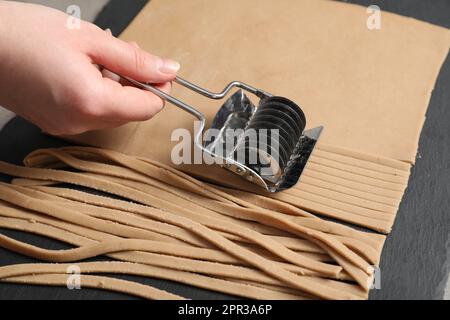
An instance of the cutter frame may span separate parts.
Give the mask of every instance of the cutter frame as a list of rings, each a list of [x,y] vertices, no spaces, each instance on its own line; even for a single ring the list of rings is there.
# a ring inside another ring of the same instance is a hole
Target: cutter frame
[[[197,118],[200,122],[200,127],[194,138],[194,142],[195,146],[210,156],[223,162],[220,166],[263,188],[272,193],[281,191],[292,187],[297,184],[323,130],[322,126],[304,131],[301,137],[286,169],[279,181],[273,182],[263,178],[262,176],[246,165],[235,160],[229,157],[223,157],[215,153],[205,145],[203,145],[202,140],[206,126],[206,119],[205,115],[193,107],[151,85],[137,81],[128,77],[122,76],[125,79],[139,88],[149,91],[153,93],[162,99],[182,109]],[[208,98],[216,100],[220,100],[226,97],[234,87],[241,89],[226,101],[220,110],[222,110],[231,103],[235,107],[234,99],[249,98],[242,92],[244,90],[253,94],[262,100],[274,96],[269,93],[239,81],[234,81],[227,85],[223,91],[219,93],[215,93],[207,90],[177,76],[174,82]],[[254,108],[253,113],[254,114],[258,108]]]

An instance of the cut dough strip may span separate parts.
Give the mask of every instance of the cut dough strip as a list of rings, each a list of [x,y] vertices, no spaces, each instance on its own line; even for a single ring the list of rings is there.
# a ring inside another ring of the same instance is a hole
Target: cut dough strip
[[[109,277],[99,276],[84,275],[80,277],[81,286],[84,287],[114,291],[152,300],[184,300],[185,298],[174,294],[145,285],[139,283],[117,279]],[[5,282],[9,283],[42,285],[51,286],[60,286],[67,287],[68,274],[52,274],[48,273],[44,274],[35,274],[31,273],[30,275],[12,277],[1,279],[0,282]],[[45,266],[42,265],[37,268],[36,273]]]
[[[340,194],[348,195],[356,197],[374,202],[383,204],[394,207],[398,207],[401,199],[396,199],[371,193],[364,191],[348,188],[348,187],[335,184],[326,181],[313,178],[307,175],[303,175],[301,179],[301,183],[294,188],[309,190],[310,187],[323,189],[334,192]],[[317,194],[322,194],[324,191],[317,190]]]
[[[79,263],[75,265],[69,264],[29,264],[4,267],[0,267],[0,281],[8,280],[12,278],[27,276],[38,273],[42,277],[47,274],[53,274],[57,273],[62,274],[66,273],[69,268],[75,266],[79,268],[81,272],[81,279],[87,278],[86,274],[101,273],[123,274],[150,277],[174,281],[206,289],[217,291],[218,287],[224,293],[247,298],[272,300],[271,299],[281,300],[304,299],[299,291],[294,294],[288,294],[244,284],[240,284],[236,282],[203,276],[191,273],[176,271],[168,269],[133,263],[121,262],[92,262],[90,263]],[[69,274],[65,274],[66,282]],[[355,291],[361,295],[361,292]]]
[[[258,194],[229,188],[210,184],[210,187],[214,188],[247,202],[251,203],[260,208],[263,208],[294,216],[299,216],[312,218],[316,218],[316,216],[306,211],[294,206],[284,202]]]
[[[80,238],[83,240],[74,240],[73,236],[67,237],[69,238],[61,237],[61,230],[56,232],[50,228],[50,230],[46,227],[37,222],[24,221],[19,219],[0,219],[1,226],[5,226],[5,221],[6,222],[10,222],[8,226],[12,226],[13,229],[22,230],[33,230],[39,234],[46,234],[53,238],[58,234],[57,238],[62,241],[74,244],[86,243],[87,238]],[[7,243],[3,242],[3,246],[12,249],[17,252],[25,253],[29,256],[46,260],[61,261],[55,253],[50,252],[47,250],[40,250],[29,245],[17,243],[16,241],[10,240],[7,239]],[[245,267],[233,272],[230,276],[237,275],[243,278],[247,276],[254,281],[262,281],[262,283],[277,284],[277,282],[269,281],[263,277],[260,276],[255,278],[251,276],[251,271],[246,271]],[[152,259],[145,259],[143,263],[155,263],[155,258],[149,257]],[[96,245],[99,248],[105,246],[101,249],[108,251],[104,242]],[[114,248],[115,245],[120,245],[119,241],[108,244],[110,248]],[[113,257],[120,258],[120,255],[124,256],[124,254],[109,255]],[[219,263],[215,266],[218,269],[222,268]],[[135,239],[127,242],[130,243],[136,243]],[[21,226],[26,225],[26,229],[22,229]],[[79,259],[82,257],[73,257],[73,259]],[[169,264],[164,267],[169,267],[174,264]],[[69,251],[62,251],[67,254]],[[120,248],[113,249],[119,251]],[[97,253],[92,252],[92,256]],[[124,243],[128,241],[122,240]],[[135,253],[132,257],[136,257]],[[315,281],[315,277],[311,279]]]
[[[305,170],[302,175],[302,179],[306,176],[319,181],[320,182],[330,183],[334,185],[345,187],[347,189],[360,191],[374,194],[380,196],[390,198],[396,200],[401,199],[403,192],[401,191],[392,190],[376,186],[366,184],[364,181],[354,181],[350,180],[340,177],[321,172],[315,171],[311,171]],[[318,185],[321,186],[321,184]]]
[[[384,213],[374,212],[370,210],[376,210],[389,213],[395,213],[395,208],[386,206],[376,203],[372,203],[356,197],[352,198],[349,196],[340,196],[341,201],[335,201],[331,197],[326,198],[306,192],[301,195],[301,191],[297,191],[297,196],[302,199],[306,197],[307,200],[313,200],[320,203],[327,203],[334,207],[370,217],[382,217]],[[142,182],[150,182],[148,181],[142,181],[143,177],[136,174],[117,167],[104,165],[87,164],[79,159],[76,159],[67,154],[63,154],[59,151],[46,151],[50,154],[56,157],[65,163],[80,170],[94,170],[93,172],[104,174],[112,174],[117,177],[127,177],[127,178]]]
[[[284,194],[278,194],[274,196],[277,200],[283,201],[303,209],[320,215],[365,227],[383,233],[389,233],[392,227],[395,218],[393,215],[391,218],[379,219],[353,214],[346,211],[303,199],[300,199],[291,195],[282,193]]]
[[[86,154],[91,156],[104,157],[99,160],[106,161],[113,161],[122,166],[127,167],[147,176],[150,176],[164,182],[166,182],[177,187],[184,186],[188,186],[187,190],[190,191],[197,186],[201,186],[202,190],[199,194],[202,194],[210,198],[221,201],[228,200],[243,206],[248,206],[248,203],[241,201],[237,201],[237,199],[232,197],[227,197],[227,195],[209,188],[209,186],[187,175],[158,163],[155,163],[145,159],[138,161],[134,158],[128,157],[109,150],[101,150],[93,148],[70,147],[57,150],[48,149],[44,150],[39,150],[29,155],[25,161],[30,166],[39,166],[39,163],[44,162],[55,161],[52,157],[58,158],[66,163],[70,163],[70,165],[74,165],[74,159],[70,159],[67,155],[68,152],[73,156],[79,156],[86,157]],[[202,191],[207,189],[208,193]],[[144,166],[142,162],[148,165]],[[80,165],[80,162],[75,165]]]
[[[323,143],[319,143],[317,146],[319,150],[323,150],[328,152],[337,154],[369,162],[373,162],[373,163],[397,169],[402,171],[409,172],[411,167],[412,166],[408,163],[401,161],[376,155],[372,155],[365,153],[361,153],[354,150],[349,149],[333,145]]]
[[[256,194],[252,194],[244,191],[240,191],[227,188],[214,186],[215,187],[234,196],[270,210],[276,211],[295,216],[291,218],[294,221],[301,221],[302,225],[321,231],[332,234],[350,237],[364,241],[376,248],[381,248],[384,242],[385,236],[373,233],[365,232],[333,222],[322,220],[313,215],[312,215],[305,211],[281,201],[269,198]],[[282,209],[286,206],[288,206],[286,211]],[[266,202],[267,199],[272,201]]]
[[[111,209],[91,205],[86,203],[86,194],[71,189],[39,187],[34,189],[46,192],[45,196],[52,195],[58,196],[51,200],[59,201],[63,201],[65,206],[78,211],[84,214],[134,227],[146,229],[148,222],[154,220],[142,218],[142,216],[128,212],[123,210]],[[292,250],[300,251],[303,254],[308,253],[325,254],[324,250],[308,241],[295,238],[289,238],[281,236],[271,236],[270,238],[284,245]],[[167,235],[201,247],[212,247],[203,241],[201,241],[190,233],[178,227],[161,223],[162,226],[170,227],[167,231]],[[227,233],[222,233],[226,238],[245,242],[246,240],[239,237],[235,237]],[[165,230],[158,230],[165,234]],[[71,200],[79,201],[79,204]],[[170,238],[168,242],[173,242]]]
[[[107,192],[126,198],[143,203],[143,199],[149,199],[149,201],[145,200],[146,204],[154,206],[157,203],[166,205],[165,209],[180,211],[186,210],[169,202],[162,203],[160,199],[130,188],[121,186],[115,183],[107,182],[102,183],[101,179],[93,178],[79,175],[79,174],[67,172],[62,173],[54,170],[44,169],[40,169],[22,168],[25,170],[16,170],[19,168],[2,164],[4,170],[11,170],[10,173],[17,176],[22,176],[34,178],[49,179],[55,181],[77,184]],[[353,262],[359,264],[366,272],[370,272],[371,269],[367,263],[337,242],[331,242],[327,244],[338,245],[339,250],[347,252],[346,257],[353,259]],[[251,231],[241,232],[240,236],[246,237]],[[211,222],[210,226],[214,228],[219,227],[216,222]],[[272,253],[280,254],[286,250],[282,249]],[[234,231],[238,230],[237,225],[229,228]],[[323,235],[320,235],[320,241],[327,241]],[[301,228],[297,225],[293,226],[296,232]],[[307,235],[318,234],[306,230]],[[291,223],[284,221],[282,223],[292,227]],[[201,217],[205,221],[213,219],[212,218]],[[258,244],[264,246],[267,241],[263,241]],[[222,226],[221,227],[225,224],[221,221]],[[111,190],[112,187],[116,190]]]
[[[243,215],[250,214],[254,219],[256,215],[263,217],[255,221],[263,223],[266,219],[277,220],[278,225],[271,225],[274,226],[279,227],[281,222],[282,228],[295,233],[301,232],[303,236],[312,234],[311,232],[305,231],[298,226],[294,226],[280,216],[274,216],[274,213],[268,212],[264,212],[260,209],[256,212],[243,212],[241,208],[240,214]],[[86,165],[67,155],[64,155],[61,151],[51,150],[42,150],[35,153],[26,159],[33,159],[33,155],[40,155],[45,154],[52,155],[57,158],[62,160],[66,163],[79,169],[89,170]],[[146,172],[145,167],[135,161],[129,160],[128,161],[122,160],[123,155],[118,155],[113,152],[108,152],[108,160],[115,159],[121,159],[116,161],[126,162],[128,167],[131,167],[139,172],[144,173]],[[347,250],[347,257],[352,259],[352,262],[363,266],[363,262],[357,257]],[[97,172],[105,173],[107,172],[102,170],[102,166],[97,164],[94,170]],[[87,148],[87,151],[105,153],[105,151],[98,151],[97,149]],[[208,192],[211,191],[217,194],[217,190],[208,186]],[[135,189],[149,188],[150,187],[141,185]],[[237,203],[237,198],[228,198],[233,201]],[[82,150],[86,150],[86,148],[77,148],[76,151]],[[342,245],[338,250],[346,250]],[[74,150],[74,148],[66,148],[63,150]],[[127,186],[130,186],[131,182],[126,181]],[[188,177],[187,180],[192,181],[192,178]],[[168,206],[162,209],[170,209]],[[108,173],[113,170],[111,167]],[[210,207],[214,203],[209,203]],[[324,241],[323,236],[321,240],[319,241]],[[250,207],[254,207],[247,204],[246,205]],[[221,191],[221,196],[224,196]],[[116,174],[120,176],[120,173]]]
[[[186,190],[198,189],[198,186],[202,186],[200,194],[205,195],[210,198],[215,198],[220,201],[229,200],[244,206],[249,207],[249,203],[243,202],[236,198],[225,194],[221,191],[215,190],[207,185],[196,180],[184,174],[162,165],[145,162],[147,165],[142,162],[130,157],[125,156],[112,151],[100,150],[92,148],[78,148],[70,147],[59,150],[52,150],[50,149],[37,151],[28,156],[25,162],[29,165],[35,165],[39,167],[40,163],[49,161],[47,157],[52,156],[64,160],[65,163],[70,163],[74,165],[74,159],[70,159],[65,152],[76,153],[83,153],[93,154],[97,156],[104,156],[106,160],[115,161],[119,164],[123,165],[143,174],[150,175],[170,184],[178,186],[185,186]],[[376,223],[371,221],[366,219],[364,224],[360,224],[361,218],[356,215],[354,219],[352,213],[339,211],[339,216],[333,215],[338,218],[344,214],[346,222],[355,223],[377,230],[390,230],[392,223],[386,222],[383,227],[383,222]],[[317,209],[314,202],[303,200],[314,208],[309,208],[311,211],[321,213],[323,209]],[[160,170],[155,170],[157,166],[161,166]],[[80,163],[76,164],[79,168]],[[318,204],[319,208],[322,205]],[[332,207],[331,212],[334,212]],[[100,167],[97,166],[95,170]]]
[[[271,226],[272,225],[289,231],[301,235],[307,235],[311,236],[313,235],[312,231],[302,231],[299,225],[297,225],[287,222],[290,220],[283,218],[278,218],[278,225],[276,222],[272,222]],[[257,212],[251,210],[253,209],[245,209],[241,208],[240,215],[248,215],[255,214],[259,217],[262,213],[261,211]],[[363,266],[363,270],[367,267],[362,260],[356,260]],[[204,223],[211,218],[203,216],[203,223]],[[145,189],[145,186],[140,186],[135,188],[140,190]],[[254,220],[256,221],[264,223],[266,222],[260,220],[257,218]],[[212,208],[214,205],[214,200],[209,204]],[[132,185],[132,183],[128,182],[127,185]],[[321,235],[320,240],[324,239]],[[234,207],[229,209],[233,210]],[[254,217],[253,215],[248,217]],[[212,225],[213,229],[214,227],[213,223]],[[346,249],[343,250],[348,252]],[[299,232],[300,229],[300,234]],[[282,242],[285,243],[287,242]]]
[[[344,236],[356,239],[365,242],[380,252],[385,240],[385,236],[372,233],[364,232],[336,223],[319,219],[313,219],[309,218],[303,219],[300,217],[292,217],[292,221],[297,221],[304,226],[331,234]],[[64,188],[55,188],[37,187],[35,189],[63,197],[68,197],[70,193],[70,198],[79,201],[84,195],[79,193],[78,191]],[[20,186],[28,185],[37,186],[46,185],[48,184],[40,180],[32,180],[32,184],[28,182],[31,180],[23,179],[14,179]],[[247,193],[245,194],[245,198],[248,202],[253,200],[251,196],[265,198],[261,196]],[[289,248],[302,251],[304,250],[309,251],[309,249],[304,247],[300,248],[297,248],[286,243],[283,243]],[[233,191],[222,188],[223,191],[229,192],[236,196],[245,192]],[[267,208],[270,210],[278,209],[273,207]],[[23,180],[28,180],[24,183],[22,183]],[[257,204],[258,200],[254,202]],[[317,252],[316,250],[311,252]]]
[[[0,218],[0,223],[3,227],[15,230],[31,232],[68,243],[77,246],[94,244],[93,240],[97,242],[116,241],[122,238],[108,234],[48,218],[24,211],[24,209],[20,209],[8,207],[2,207],[2,216],[11,218]],[[231,258],[224,252],[212,249],[202,249],[150,241],[146,240],[146,244],[145,251],[169,255],[221,263],[228,264],[234,264],[240,266],[247,265],[245,262]],[[126,261],[140,262],[148,264],[163,263],[167,260],[161,259],[158,260],[159,255],[150,255],[143,253],[121,253],[108,255]],[[321,277],[327,277],[325,275],[290,264],[275,261],[271,262],[292,272],[302,275]],[[245,271],[242,267],[238,273],[240,277],[249,272],[255,271]],[[343,273],[336,279],[345,280],[351,280]],[[174,265],[182,270],[186,266],[182,265]],[[194,263],[194,268],[199,265]],[[216,263],[216,268],[220,265]]]
[[[301,183],[296,186],[296,194],[302,193],[309,194],[309,198],[314,199],[312,195],[316,195],[316,199],[320,199],[319,202],[325,203],[328,199],[332,201],[336,201],[355,206],[371,210],[393,214],[395,215],[398,209],[398,206],[386,204],[365,199],[357,196],[351,195],[346,194],[332,190],[314,186],[315,185],[306,185]],[[321,197],[325,198],[325,202],[319,198]],[[378,213],[371,213],[376,215]]]
[[[406,187],[406,183],[396,183],[385,181],[370,177],[362,176],[355,173],[345,171],[331,167],[321,164],[312,162],[308,164],[308,171],[318,172],[323,173],[328,175],[345,179],[354,182],[359,182],[363,181],[367,185],[371,186],[399,192],[403,192]]]
[[[212,233],[201,225],[191,224],[191,228],[201,230],[199,233],[204,237],[212,241],[221,248],[231,253],[241,259],[257,266],[263,271],[279,279],[296,288],[319,297],[336,296],[337,292],[335,292],[330,288],[318,286],[315,283],[299,277],[285,270],[267,262],[268,261],[230,242],[214,233]],[[10,191],[2,185],[0,188],[0,195],[5,201],[18,200],[16,204],[25,203],[32,209],[42,213],[42,207],[46,207],[50,211],[54,211],[58,212],[65,211],[66,213],[71,211],[64,208],[59,208],[48,202],[41,200],[31,199]],[[343,293],[339,293],[349,298],[352,297]],[[178,221],[183,219],[177,217]]]
[[[240,232],[236,235],[242,236],[252,241],[252,239],[273,253],[277,254],[291,262],[295,262],[297,265],[333,275],[335,275],[339,272],[339,268],[312,260],[291,251],[277,242],[272,240],[268,237],[259,234],[250,230],[245,230],[237,226],[231,226],[228,228],[234,228],[233,233]],[[116,232],[120,232],[118,235],[132,238],[136,231],[134,230],[126,231],[130,227],[120,226],[107,226],[103,221],[96,219],[101,222],[98,225],[105,231],[111,232],[115,228]],[[58,210],[66,212],[66,216],[72,223],[80,223],[80,217],[72,214],[79,211],[70,210],[64,206],[60,206]],[[166,220],[169,213],[155,210],[151,208],[144,208],[147,210],[142,210],[142,207],[140,214],[149,215],[152,210],[153,217],[157,216],[163,221],[162,216],[166,216]],[[95,218],[87,216],[83,216],[82,219],[86,221],[85,226],[96,222]],[[214,227],[217,223],[211,218],[207,218],[201,215],[201,219],[205,222],[209,219],[211,221],[210,225]],[[35,198],[36,201],[40,201],[53,206],[55,205],[47,200],[39,200]],[[144,232],[142,236],[145,239],[154,240],[154,237],[148,237]],[[42,213],[52,214],[57,217],[56,213],[47,211]],[[171,215],[171,220],[176,221],[178,217]],[[227,225],[222,221],[220,221],[222,227]],[[136,197],[135,200],[139,201],[143,197]],[[20,187],[15,187],[17,191],[21,191]],[[133,204],[127,204],[126,207],[130,207]],[[20,205],[20,202],[16,202],[15,205]],[[229,229],[224,229],[225,232],[230,231]],[[125,192],[121,195],[126,197]],[[190,223],[195,223],[192,219]],[[146,230],[138,230],[143,232]],[[31,192],[29,190],[24,192]]]
[[[237,219],[245,217],[254,221],[262,223],[267,223],[257,217],[261,216],[262,209],[256,211],[252,208],[248,208],[236,207],[228,203],[220,203],[213,200],[207,202],[203,199],[199,198],[194,202],[201,205],[206,209],[208,208]],[[365,247],[365,244],[357,243],[356,241],[352,244],[357,247],[358,252],[362,252],[362,255],[365,256],[373,263],[377,260],[376,256],[379,255],[369,248]],[[271,212],[269,215],[273,217],[277,217],[281,220],[288,221],[287,217],[282,217],[278,214]],[[145,191],[149,186],[139,184],[133,188]],[[283,229],[294,233],[296,231],[290,228],[283,224]],[[287,242],[281,241],[279,237],[277,240],[281,243],[285,244],[289,248],[293,248],[293,246],[289,246]],[[127,182],[126,185],[132,188],[135,183],[131,182]],[[297,242],[299,241],[296,239],[291,239],[291,242]],[[273,222],[269,225],[273,226],[277,226]],[[301,236],[305,233],[296,233]],[[113,181],[120,182],[116,180],[118,179],[113,179]],[[200,211],[197,207],[196,212]],[[319,251],[320,254],[323,251]]]
[[[299,201],[308,201],[312,203],[316,203],[319,205],[325,205],[334,208],[346,211],[353,214],[376,219],[389,219],[396,213],[396,209],[394,208],[368,202],[358,198],[344,195],[338,195],[337,200],[331,192],[323,192],[321,196],[314,192],[313,188],[306,190],[302,188],[297,188],[294,193],[285,193],[286,195],[293,196],[299,199]]]
[[[311,159],[321,158],[348,165],[355,167],[373,171],[391,175],[395,176],[399,176],[407,178],[410,176],[410,169],[406,170],[402,170],[389,166],[383,165],[373,162],[367,161],[344,155],[327,151],[322,149],[316,148],[312,154]]]
[[[140,240],[119,240],[108,242],[103,242],[85,246],[69,250],[50,250],[39,248],[35,246],[20,242],[5,236],[0,236],[0,246],[9,250],[40,260],[48,262],[74,262],[91,258],[104,254],[114,257],[121,256],[120,253],[137,250],[141,252],[153,250],[153,248],[149,248],[147,243]],[[275,279],[271,278],[256,270],[244,267],[193,260],[189,258],[184,258],[154,254],[147,252],[141,261],[131,261],[134,262],[151,261],[151,265],[161,266],[182,271],[186,271],[221,277],[243,279],[260,282],[266,284],[281,284]],[[316,282],[315,278],[311,278],[311,282]],[[114,249],[114,245],[119,246]],[[305,278],[303,276],[298,277]]]
[[[398,175],[394,174],[388,174],[363,168],[357,167],[347,164],[323,158],[319,157],[311,157],[311,163],[343,171],[348,173],[352,173],[353,176],[358,175],[362,177],[362,179],[369,178],[387,182],[397,184],[407,184],[409,176]]]

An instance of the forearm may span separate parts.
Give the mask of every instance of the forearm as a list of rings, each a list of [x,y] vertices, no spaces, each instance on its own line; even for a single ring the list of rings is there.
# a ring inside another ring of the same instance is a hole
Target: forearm
[[[0,1],[0,105],[15,112],[17,111],[15,107],[17,104],[17,95],[14,94],[14,88],[21,85],[18,80],[23,72],[17,68],[21,63],[22,53],[24,49],[24,43],[26,40],[21,34],[21,20],[19,17],[21,10],[21,6],[24,4],[8,1]]]
[[[180,66],[176,62],[154,56],[140,49],[137,45],[124,42],[88,22],[80,21],[80,28],[68,28],[68,15],[59,11],[38,5],[0,0],[0,104],[34,123],[46,132],[57,135],[73,135],[88,131],[120,126],[128,122],[149,120],[164,107],[160,98],[149,92],[113,80],[99,70],[98,65],[114,72],[139,81],[157,84],[160,89],[169,92],[171,87],[170,83],[175,77]]]
[[[11,62],[10,51],[11,24],[8,18],[8,10],[11,5],[5,1],[0,1],[0,106],[10,109],[12,104],[11,97],[9,90],[7,86],[8,77],[14,70],[13,66]]]

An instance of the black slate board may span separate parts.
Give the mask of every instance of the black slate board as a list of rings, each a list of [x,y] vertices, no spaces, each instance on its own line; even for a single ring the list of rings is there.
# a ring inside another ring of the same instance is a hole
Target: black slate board
[[[409,186],[400,208],[395,226],[387,241],[382,255],[381,272],[382,277],[381,290],[372,291],[370,299],[442,299],[447,278],[450,268],[449,250],[448,246],[450,233],[450,199],[449,195],[450,165],[450,80],[450,59],[448,59],[441,73],[431,101],[421,139],[417,163],[413,170]],[[19,164],[28,153],[38,148],[63,146],[65,142],[41,134],[39,130],[20,118],[15,118],[0,133],[0,160]],[[413,17],[450,28],[450,0],[393,0],[377,1],[356,0],[347,2],[369,5],[378,4],[381,9]],[[0,299],[130,299],[130,297],[120,294],[89,289],[78,291],[70,291],[64,288],[36,287],[7,284],[0,284]],[[109,27],[117,36],[134,16],[147,1],[143,0],[126,1],[112,0],[96,21],[103,28]],[[126,279],[135,280],[194,299],[218,299],[231,297],[169,282],[135,277],[120,277]],[[67,248],[66,245],[43,238],[4,230],[0,230],[3,233],[51,249]],[[33,260],[10,252],[0,248],[0,265],[33,262]],[[9,177],[1,177],[5,182]]]

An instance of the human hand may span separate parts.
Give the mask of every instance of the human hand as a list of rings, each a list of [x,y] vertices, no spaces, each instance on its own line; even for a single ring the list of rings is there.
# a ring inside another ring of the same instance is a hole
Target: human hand
[[[47,133],[55,135],[73,135],[93,130],[117,127],[129,122],[149,120],[163,108],[164,102],[154,94],[128,85],[122,81],[113,80],[110,73],[102,71],[100,66],[117,73],[143,82],[155,84],[165,92],[170,92],[171,82],[181,66],[176,62],[154,56],[142,50],[135,44],[123,42],[90,23],[82,21],[79,29],[72,29],[67,26],[69,16],[59,11],[41,6],[0,0],[0,104],[35,124]]]

